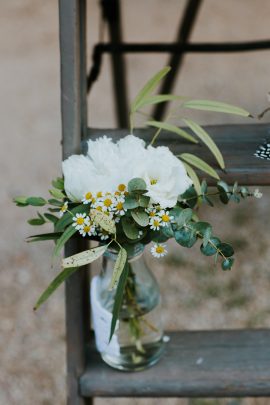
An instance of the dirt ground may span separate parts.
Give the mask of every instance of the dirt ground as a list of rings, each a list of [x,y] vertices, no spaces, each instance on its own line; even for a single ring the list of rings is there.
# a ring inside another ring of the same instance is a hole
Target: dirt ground
[[[56,273],[57,269],[50,269],[51,243],[27,245],[24,238],[36,232],[25,222],[35,210],[17,208],[10,202],[15,195],[47,195],[50,180],[60,174],[61,151],[60,92],[58,33],[58,9],[56,0],[1,0],[0,5],[1,96],[0,181],[1,228],[0,251],[0,355],[1,359],[0,378],[0,405],[60,405],[65,403],[65,344],[63,287],[59,290],[36,315],[31,309],[37,297]],[[163,314],[166,329],[192,329],[262,327],[270,327],[270,307],[269,296],[270,278],[269,189],[264,189],[264,199],[244,202],[239,206],[205,210],[203,217],[211,222],[223,239],[231,242],[236,247],[236,264],[232,272],[213,271],[211,262],[200,255],[196,249],[186,251],[172,244],[167,258],[158,262],[146,256],[162,287],[164,306]],[[270,88],[269,78],[270,52],[262,52],[227,55],[191,55],[187,56],[175,90],[177,94],[216,99],[242,106],[255,114],[267,106],[266,95]],[[192,38],[193,41],[233,41],[265,38],[269,37],[269,22],[270,4],[268,0],[204,0]],[[123,0],[123,8],[125,41],[173,41],[185,1],[168,0],[165,8],[163,0]],[[91,126],[102,127],[115,126],[109,59],[105,56],[100,79],[95,85],[89,99],[89,118]],[[152,405],[156,404],[177,405],[269,405],[270,399],[247,399],[196,399],[98,399],[94,402],[100,405]],[[167,57],[163,55],[132,55],[127,58],[129,93],[131,100],[142,84],[166,63]],[[89,28],[88,37],[89,47],[98,40],[99,13],[97,0],[89,0]],[[246,122],[238,118],[204,113],[195,115],[200,123]]]

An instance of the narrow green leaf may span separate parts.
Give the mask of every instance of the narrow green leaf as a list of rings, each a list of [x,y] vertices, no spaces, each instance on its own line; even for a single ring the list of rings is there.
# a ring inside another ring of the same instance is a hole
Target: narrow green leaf
[[[27,201],[26,199],[27,204],[34,206],[44,206],[47,202],[44,198],[40,197],[29,197],[28,199],[27,197]]]
[[[123,248],[121,247],[118,254],[114,267],[111,282],[110,280],[109,290],[110,290],[114,289],[117,285],[118,283],[123,270],[124,270],[125,265],[127,260],[127,251]]]
[[[161,94],[159,95],[151,96],[144,98],[141,102],[137,104],[136,110],[138,110],[143,107],[147,105],[157,104],[160,103],[170,101],[183,100],[184,98],[184,97],[168,94]]]
[[[41,234],[30,236],[27,238],[27,242],[30,243],[39,241],[50,240],[55,240],[60,238],[62,234],[62,232],[54,232],[56,233],[51,233]],[[29,239],[31,240],[28,240]]]
[[[201,170],[209,175],[214,178],[219,180],[220,178],[216,171],[209,165],[204,161],[196,156],[192,154],[186,153],[182,153],[184,154],[179,155],[181,159],[195,167]],[[197,184],[198,189],[201,186]]]
[[[63,201],[61,201],[54,199],[50,199],[49,198],[48,203],[54,206],[61,207],[63,205]]]
[[[112,314],[112,318],[111,325],[109,341],[110,342],[115,330],[116,325],[119,315],[122,304],[125,287],[127,279],[129,272],[129,264],[126,260],[126,263],[124,269],[121,274],[117,287],[115,297]]]
[[[59,255],[60,252],[64,245],[76,232],[76,231],[75,227],[71,224],[64,232],[61,236],[57,242],[56,246],[55,246],[53,254],[54,256]]]
[[[247,111],[239,107],[225,103],[215,101],[207,100],[191,100],[183,103],[182,106],[184,108],[200,110],[208,111],[212,111],[231,114],[247,117],[252,115]]]
[[[54,198],[62,200],[63,199],[67,197],[59,190],[57,189],[52,189],[50,190],[49,191],[49,192]]]
[[[23,196],[18,196],[13,198],[13,202],[17,204],[15,205],[22,207],[27,206],[30,204],[27,201],[27,197]]]
[[[188,174],[188,175],[191,179],[193,183],[195,189],[198,195],[200,195],[201,185],[200,186],[200,181],[196,173],[190,165],[189,165],[185,162],[183,162],[184,165]]]
[[[116,226],[114,221],[108,216],[102,212],[94,209],[91,209],[90,214],[90,216],[94,223],[99,226],[107,232],[111,234],[115,234],[116,232]]]
[[[135,222],[139,225],[143,227],[146,227],[149,223],[149,218],[148,214],[144,211],[140,210],[132,210],[131,213],[131,215]]]
[[[172,69],[169,67],[165,67],[153,76],[145,85],[140,91],[135,98],[131,105],[131,113],[133,113],[137,110],[139,105],[143,99],[151,93],[157,86],[163,77],[168,74],[168,72]]]
[[[101,246],[88,250],[79,253],[71,256],[62,260],[62,268],[66,268],[79,267],[86,265],[98,259],[107,249],[109,245],[107,244],[108,245]]]
[[[64,189],[64,180],[62,178],[58,177],[56,179],[52,181],[52,183],[53,187],[61,191],[65,190]]]
[[[79,269],[77,268],[69,268],[63,270],[50,284],[40,297],[34,307],[34,310],[37,310],[39,306],[41,306],[57,288],[69,277]]]
[[[199,138],[209,149],[215,157],[221,168],[224,169],[225,167],[223,156],[215,143],[212,139],[207,133],[200,125],[189,119],[183,119],[183,120]]]
[[[33,226],[38,226],[43,225],[46,221],[42,218],[32,218],[34,219],[30,219],[26,222],[29,222],[27,223]]]
[[[54,215],[47,213],[45,213],[44,216],[45,218],[54,224],[56,224],[59,220],[59,218]]]
[[[157,128],[169,131],[170,132],[172,132],[194,143],[198,143],[198,142],[192,135],[188,133],[184,130],[176,126],[165,122],[153,121],[147,121],[146,124],[147,125]]]

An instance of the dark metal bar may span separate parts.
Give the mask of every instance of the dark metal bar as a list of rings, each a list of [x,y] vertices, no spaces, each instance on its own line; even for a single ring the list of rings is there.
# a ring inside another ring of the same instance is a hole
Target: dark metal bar
[[[185,8],[182,20],[179,29],[177,37],[177,43],[187,43],[188,41],[202,2],[202,0],[187,0],[186,8]],[[162,83],[160,91],[161,94],[166,94],[171,92],[177,76],[181,67],[183,61],[184,53],[173,53],[169,59],[167,66],[171,66],[171,70],[170,74],[165,77]],[[155,106],[153,114],[152,114],[155,119],[158,120],[162,119],[167,108],[168,103],[160,103]]]
[[[87,82],[87,88],[89,92],[93,84],[97,79],[101,70],[102,58],[103,53],[177,53],[218,53],[216,52],[224,53],[245,52],[269,50],[270,48],[270,40],[263,40],[259,41],[255,41],[231,43],[198,43],[172,44],[162,43],[140,44],[136,43],[128,44],[97,44],[94,48],[93,57],[93,64],[90,71]]]
[[[173,43],[156,43],[146,44],[135,43],[127,44],[129,43],[117,44],[96,44],[96,52],[103,53],[142,53],[146,52],[161,53],[176,53],[180,52],[193,53],[206,53],[219,52],[223,53],[255,51],[264,50],[270,50],[270,40],[263,40],[259,41],[216,43],[187,43],[183,44]]]
[[[123,128],[128,127],[128,100],[127,93],[126,76],[125,61],[123,55],[118,53],[112,53],[112,69],[113,83],[115,102],[115,112],[116,114],[118,127]],[[120,3],[119,0],[102,0],[101,2],[103,10],[103,14],[104,18],[108,23],[110,42],[113,44],[122,44],[122,38],[121,15]]]
[[[61,61],[61,104],[62,126],[63,159],[79,151],[82,137],[87,132],[87,116],[86,99],[85,34],[86,0],[59,0],[60,45]],[[90,329],[88,294],[87,272],[82,269],[73,275],[66,283],[66,328],[67,350],[67,405],[88,405],[92,403],[91,399],[86,400],[81,397],[79,391],[79,378],[85,368],[85,350]],[[86,247],[74,239],[66,245],[65,252],[66,257],[75,253]]]

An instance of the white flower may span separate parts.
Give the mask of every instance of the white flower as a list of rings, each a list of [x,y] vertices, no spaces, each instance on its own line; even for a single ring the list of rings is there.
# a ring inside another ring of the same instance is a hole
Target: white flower
[[[82,201],[86,193],[90,191],[94,193],[100,190],[103,190],[104,181],[102,177],[96,170],[93,164],[90,159],[85,156],[81,155],[72,155],[62,163],[62,168],[64,176],[64,183],[65,191],[67,195],[71,201]]]
[[[140,177],[144,179],[148,190],[147,194],[151,199],[151,204],[158,204],[163,208],[168,208],[173,207],[176,203],[177,197],[185,191],[192,183],[186,172],[185,168],[181,161],[174,156],[167,147],[160,147],[156,148],[149,146],[146,150],[144,141],[132,135],[128,135],[114,144],[111,138],[103,137],[99,138],[95,141],[89,140],[87,156],[79,155],[74,155],[70,157],[63,162],[63,169],[65,190],[71,201],[82,201],[86,204],[92,202],[89,197],[91,192],[94,195],[99,192],[106,194],[107,192],[124,195],[126,191],[126,186],[130,180],[136,177]]]
[[[60,218],[61,218],[68,209],[68,202],[65,202],[62,207],[61,207],[59,212],[58,214]]]
[[[260,189],[255,189],[253,193],[254,197],[259,199],[262,198],[263,194],[263,193],[258,190]]]
[[[93,201],[93,197],[94,198],[92,193],[91,192],[87,192],[87,194],[86,192],[82,200],[83,204],[89,204]]]
[[[159,258],[165,256],[167,253],[166,246],[165,244],[157,243],[152,247],[151,248],[151,252],[154,257]]]
[[[89,236],[94,235],[96,234],[95,230],[95,226],[90,224],[91,223],[86,223],[81,227],[83,228],[79,229],[79,233],[84,237],[87,235]]]
[[[172,220],[173,222],[174,217],[170,215],[169,211],[162,210],[158,212],[158,216],[160,217],[162,222],[161,223],[162,226],[167,226]]]
[[[159,216],[153,216],[155,217],[151,217],[149,222],[150,226],[150,229],[157,230],[159,230],[161,226],[161,218],[157,217]]]
[[[182,162],[174,156],[170,150],[166,147],[159,147],[155,148],[150,145],[147,149],[147,158],[142,162],[138,168],[138,176],[144,179],[146,183],[148,192],[145,194],[151,198],[152,203],[158,204],[164,208],[170,208],[176,205],[178,195],[182,194],[191,186],[192,182],[188,175]]]
[[[72,225],[74,226],[76,230],[78,230],[82,229],[84,225],[89,223],[90,220],[88,216],[87,218],[85,213],[81,214],[77,213],[72,219],[74,221]]]

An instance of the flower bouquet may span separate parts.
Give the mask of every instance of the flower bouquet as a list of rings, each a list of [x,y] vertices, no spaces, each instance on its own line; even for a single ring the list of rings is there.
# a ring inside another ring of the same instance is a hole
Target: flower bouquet
[[[162,130],[172,132],[190,142],[204,144],[213,154],[221,169],[225,168],[223,157],[217,146],[203,128],[190,119],[180,118],[191,131],[184,130],[169,122],[169,117],[163,123],[149,119],[145,124],[157,129],[149,145],[133,134],[134,116],[147,105],[169,101],[180,103],[176,108],[207,110],[249,116],[247,111],[224,103],[202,100],[192,100],[172,95],[151,95],[163,77],[170,71],[166,67],[156,74],[141,90],[131,105],[130,122],[130,134],[115,142],[106,136],[87,142],[88,149],[86,155],[72,155],[63,162],[63,178],[58,178],[52,182],[51,197],[47,200],[40,197],[17,197],[13,199],[19,207],[49,205],[48,211],[27,222],[32,225],[41,225],[50,221],[54,227],[54,232],[29,237],[29,242],[55,240],[53,256],[57,256],[70,238],[82,238],[97,242],[95,247],[62,259],[62,270],[37,301],[35,309],[45,302],[58,286],[80,268],[104,256],[101,275],[93,278],[91,285],[91,295],[93,318],[97,347],[106,362],[115,368],[132,370],[141,369],[155,363],[161,355],[164,345],[163,331],[160,316],[160,297],[158,287],[154,277],[143,261],[142,254],[145,246],[151,243],[151,252],[156,259],[167,255],[166,240],[173,239],[182,247],[191,248],[199,239],[201,254],[214,257],[214,264],[220,262],[222,270],[231,270],[234,260],[234,251],[231,245],[222,241],[214,233],[210,224],[199,219],[198,208],[204,204],[213,205],[213,197],[217,196],[225,205],[230,201],[238,202],[249,196],[262,196],[259,191],[252,192],[236,183],[231,188],[221,179],[214,168],[198,157],[184,151],[176,157],[167,146],[154,146]],[[207,181],[198,179],[197,169],[216,179],[216,188],[209,191]]]

